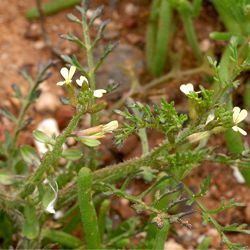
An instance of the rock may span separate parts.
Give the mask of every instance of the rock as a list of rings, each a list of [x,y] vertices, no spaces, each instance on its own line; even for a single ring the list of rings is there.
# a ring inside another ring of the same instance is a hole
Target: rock
[[[219,234],[217,230],[213,228],[212,228],[208,230],[207,235],[207,236],[211,236],[212,240],[212,247],[216,248],[214,249],[219,249],[220,247],[221,239]]]
[[[38,99],[36,103],[36,107],[37,111],[42,112],[48,111],[51,112],[55,112],[60,105],[61,105],[59,100],[57,96],[50,92],[42,92],[42,93]]]
[[[131,78],[126,70],[128,66],[132,67],[135,72],[138,76],[143,73],[145,69],[144,56],[142,51],[131,45],[125,44],[119,44],[113,51],[106,59],[103,64],[100,68],[96,78],[97,82],[97,88],[105,88],[109,82],[113,82],[119,84],[120,84],[118,88],[115,93],[111,96],[115,100],[121,97],[122,94],[130,88],[131,84]],[[100,57],[100,51],[95,57]]]
[[[72,117],[74,113],[74,111],[71,107],[67,106],[65,106],[61,105],[59,109],[56,110],[55,117],[58,122],[59,127],[60,129],[64,129],[68,124]]]
[[[127,5],[126,3],[125,10],[125,14],[129,15],[127,16],[133,16],[131,17],[138,15],[139,9],[139,8],[132,3],[128,3]]]
[[[133,44],[137,44],[143,42],[143,38],[140,36],[132,33],[128,33],[130,34],[126,34],[128,35],[126,36],[128,41]]]
[[[35,42],[33,46],[34,46],[35,49],[40,50],[44,48],[45,48],[46,45],[45,45],[44,41],[40,40],[40,41]]]
[[[211,43],[209,39],[205,39],[201,41],[200,46],[202,52],[207,52],[211,46]]]
[[[121,29],[121,26],[114,22],[109,22],[107,26],[103,35],[105,40],[112,40],[118,38],[120,34],[119,30]]]
[[[38,40],[41,36],[41,28],[39,24],[37,23],[32,23],[32,24],[28,26],[26,31],[25,32],[24,37],[25,35],[25,38],[32,40]]]
[[[183,250],[185,249],[181,246],[183,245],[178,244],[174,239],[170,239],[166,242],[165,242],[164,246],[164,250]]]
[[[37,130],[38,130],[49,136],[56,135],[56,136],[59,135],[59,130],[58,125],[56,120],[52,118],[49,118],[42,120],[38,125],[36,129]],[[45,145],[44,143],[39,142],[35,140],[34,139],[35,145],[36,147],[38,152],[41,157],[48,151],[48,149]]]
[[[104,34],[104,36],[103,36],[105,40],[113,40],[119,37],[120,34],[119,31],[113,30],[108,30],[108,28]]]

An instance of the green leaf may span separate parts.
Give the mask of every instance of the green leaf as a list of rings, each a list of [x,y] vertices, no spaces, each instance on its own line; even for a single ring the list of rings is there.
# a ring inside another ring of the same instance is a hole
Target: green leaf
[[[51,138],[43,132],[39,130],[35,130],[34,132],[33,130],[33,136],[36,141],[47,144],[50,143],[51,143]]]
[[[40,160],[34,148],[28,145],[23,145],[22,147],[21,145],[20,152],[22,157],[25,162],[29,165],[34,165],[38,167],[40,164]]]
[[[164,244],[167,238],[170,227],[170,224],[168,220],[166,219],[162,219],[163,221],[163,225],[157,232],[155,236],[154,242],[153,245],[153,249],[164,249]]]
[[[13,89],[15,93],[15,97],[19,99],[21,99],[23,97],[22,94],[21,90],[19,86],[20,85],[18,85],[14,83],[13,85],[12,83],[12,89]]]
[[[210,237],[204,237],[197,247],[197,250],[208,250],[212,242],[212,238]]]
[[[81,64],[78,60],[75,55],[71,56],[71,57],[67,55],[62,55],[61,57],[63,60],[71,65],[73,65],[79,70],[80,70],[83,75],[88,76],[88,73]]]
[[[98,140],[94,139],[78,138],[77,139],[77,140],[86,145],[90,147],[95,147],[100,145],[102,143]]]
[[[70,14],[67,14],[67,17],[70,21],[81,24],[80,18],[79,20],[75,15],[72,14],[72,13],[68,13]]]
[[[1,108],[0,111],[0,115],[2,115],[6,117],[8,119],[13,122],[16,122],[16,117],[6,108]]]
[[[93,13],[89,22],[89,27],[91,27],[96,19],[102,15],[103,11],[103,6],[99,6]]]
[[[32,205],[27,205],[24,210],[24,222],[23,229],[22,231],[24,236],[30,240],[36,239],[38,237],[39,233],[39,227],[38,216],[37,218],[35,207],[31,206]]]
[[[67,149],[62,152],[62,157],[69,160],[76,161],[74,160],[79,160],[81,158],[83,154],[82,154],[81,150],[77,149]]]
[[[208,191],[211,180],[211,175],[208,175],[203,181],[201,185],[201,189],[199,195],[200,196],[204,196],[207,192]]]
[[[42,237],[46,239],[61,245],[64,247],[59,249],[70,249],[84,249],[80,246],[83,245],[82,241],[76,237],[71,235],[67,233],[66,232],[49,229],[44,229],[42,232]]]

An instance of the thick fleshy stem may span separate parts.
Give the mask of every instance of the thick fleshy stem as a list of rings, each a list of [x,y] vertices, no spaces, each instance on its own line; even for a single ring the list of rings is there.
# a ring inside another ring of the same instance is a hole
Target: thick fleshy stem
[[[86,244],[87,249],[101,249],[101,239],[99,231],[97,217],[95,209],[92,198],[92,189],[93,177],[92,173],[90,169],[86,167],[84,167],[79,171],[78,178],[78,200],[84,232]]]

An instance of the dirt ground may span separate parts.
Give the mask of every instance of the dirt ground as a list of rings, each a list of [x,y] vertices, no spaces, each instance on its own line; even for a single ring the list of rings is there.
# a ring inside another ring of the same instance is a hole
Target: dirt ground
[[[28,85],[20,75],[21,68],[27,68],[34,74],[38,64],[45,63],[50,59],[57,59],[46,46],[41,33],[40,25],[38,21],[29,22],[25,17],[25,13],[30,6],[34,6],[35,1],[29,0],[1,0],[0,5],[0,90],[1,107],[8,107],[17,113],[19,106],[18,102],[13,98],[11,85],[15,83],[21,86],[25,93]],[[105,5],[105,17],[111,18],[111,23],[108,28],[105,40],[117,40],[127,48],[132,55],[129,59],[139,62],[139,79],[143,85],[153,78],[145,70],[144,54],[146,23],[149,12],[149,1],[137,0],[106,1],[94,0],[92,8],[101,4]],[[204,163],[187,178],[186,182],[193,190],[197,189],[202,179],[211,173],[213,177],[209,193],[204,198],[204,203],[210,208],[216,208],[221,200],[234,198],[238,201],[245,204],[243,208],[231,209],[217,216],[218,221],[224,225],[232,223],[250,223],[250,199],[249,190],[245,185],[237,183],[231,168],[217,164]],[[43,85],[42,89],[45,94],[42,100],[35,105],[31,112],[33,120],[30,130],[34,129],[40,120],[46,117],[55,117],[61,129],[65,127],[73,111],[63,107],[58,100],[59,96],[63,94],[62,90],[54,84],[60,80],[59,70],[63,63],[59,61],[52,70],[52,76]],[[53,47],[58,49],[62,54],[80,54],[79,49],[62,39],[58,36],[69,31],[80,35],[80,30],[66,19],[66,13],[75,12],[74,8],[46,18],[46,28]],[[202,226],[199,213],[195,213],[187,219],[194,226],[191,231],[178,225],[176,226],[178,235],[172,234],[171,236],[181,249],[194,249],[198,240],[204,235],[210,235],[213,239],[213,249],[221,249],[219,242],[219,235],[209,226]],[[211,31],[223,29],[213,8],[208,4],[204,5],[200,19],[195,24],[199,40],[203,50],[212,49],[219,50],[223,44],[215,43],[208,39],[208,35]],[[160,89],[149,92],[147,97],[143,96],[143,101],[157,100],[163,96],[169,100],[175,100],[180,109],[185,109],[185,104],[178,90],[181,81],[170,81]],[[118,155],[119,160],[130,158],[140,154],[139,140],[133,136],[120,150],[114,150],[112,146],[108,149],[103,149],[106,153],[102,160],[107,164],[114,161],[114,152]],[[190,68],[195,67],[196,63],[192,55],[192,51],[186,44],[181,24],[179,24],[177,37],[172,50],[178,52],[180,47],[186,59],[182,60],[182,68]],[[114,213],[119,215],[121,219],[127,218],[133,214],[127,203],[118,202],[118,206],[114,201],[113,208]],[[230,234],[230,238],[236,242],[240,242],[250,247],[250,237],[240,234]],[[3,140],[3,131],[6,127],[11,130],[11,124],[0,116],[0,140]],[[29,131],[21,136],[20,143],[33,144]],[[197,83],[204,79],[200,75],[181,79],[182,83],[187,81]],[[152,134],[150,138],[152,145],[157,145],[162,138],[157,134]],[[213,138],[212,144],[216,146],[223,144],[222,138]],[[117,76],[120,81],[128,82],[127,77],[121,74]],[[144,183],[135,183],[134,189],[140,190]],[[105,68],[102,74],[106,75],[108,70],[116,71],[111,67]],[[131,142],[136,146],[130,149]],[[127,7],[131,3],[135,8]],[[118,94],[117,100],[123,94]],[[107,84],[100,81],[98,84]],[[113,154],[108,151],[112,148]],[[45,100],[49,100],[47,104]]]

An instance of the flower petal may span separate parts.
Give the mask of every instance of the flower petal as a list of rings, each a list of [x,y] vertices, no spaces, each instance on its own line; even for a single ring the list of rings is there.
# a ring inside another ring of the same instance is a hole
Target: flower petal
[[[105,133],[109,133],[118,128],[118,122],[119,121],[115,120],[113,121],[112,121],[103,126],[103,132]]]
[[[189,83],[187,84],[182,84],[180,87],[181,92],[182,92],[186,95],[190,94],[189,93],[194,91],[194,87],[193,84]]]
[[[247,135],[247,132],[241,128],[239,126],[238,129],[239,133],[240,133],[245,136]]]
[[[57,82],[56,85],[61,86],[65,84],[65,81],[59,81],[61,82]]]
[[[76,67],[75,66],[71,66],[69,71],[68,78],[69,79],[71,80],[76,70]]]
[[[243,109],[242,109],[238,117],[237,122],[238,123],[239,123],[245,119],[246,118],[248,114],[247,110]]]
[[[245,179],[244,178],[237,167],[233,167],[233,174],[237,181],[237,182],[242,184],[245,183]]]
[[[237,120],[240,113],[240,108],[238,107],[234,107],[233,110],[233,120],[234,124],[237,124]]]
[[[88,85],[88,79],[84,76],[80,76],[80,78],[76,80],[76,83],[81,87],[84,82],[86,82]]]
[[[232,129],[236,132],[238,132],[245,136],[247,135],[247,132],[241,128],[237,126],[233,126]]]
[[[68,79],[69,71],[66,67],[63,67],[60,71],[61,74],[65,80]]]
[[[194,91],[194,87],[192,83],[188,83],[187,85],[186,83],[186,86],[189,92],[193,92]]]
[[[94,91],[94,96],[97,98],[101,98],[103,95],[104,94],[108,92],[104,89],[99,89]]]
[[[205,125],[206,125],[213,120],[214,120],[215,116],[214,113],[210,113],[207,118]]]
[[[55,203],[57,199],[58,193],[58,186],[56,181],[53,183],[55,183],[55,187],[53,187],[53,186],[49,181],[48,183],[53,191],[55,196],[54,197],[50,203],[48,205],[46,209],[46,211],[50,213],[55,214],[55,208],[54,210]]]
[[[233,126],[232,129],[236,132],[238,132],[239,131],[239,127],[237,126]]]
[[[186,96],[188,93],[188,89],[187,91],[186,85],[182,84],[180,87],[180,91],[184,93]]]

